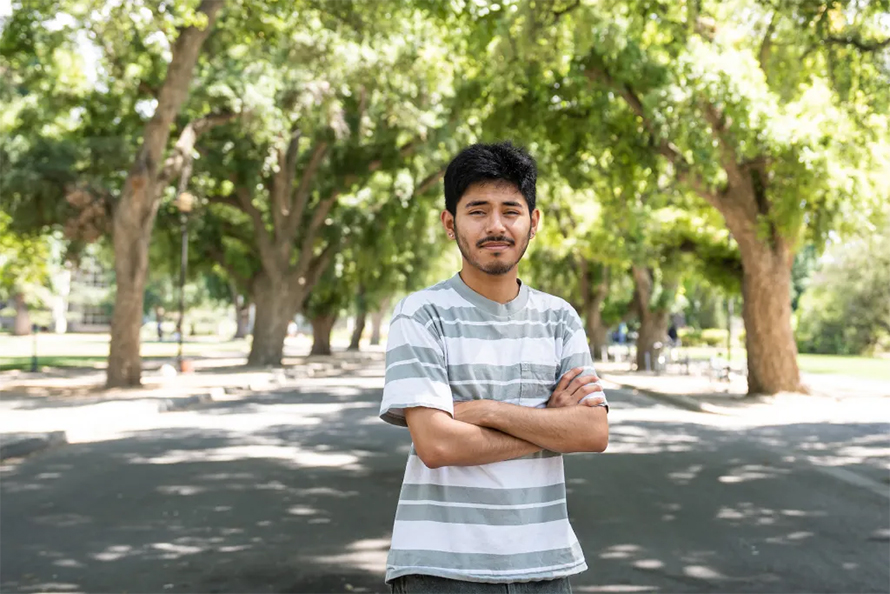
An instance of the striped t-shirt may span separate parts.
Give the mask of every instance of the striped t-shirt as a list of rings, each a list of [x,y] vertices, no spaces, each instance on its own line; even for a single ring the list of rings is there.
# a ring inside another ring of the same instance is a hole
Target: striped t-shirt
[[[584,329],[575,310],[563,300],[520,284],[519,296],[503,305],[477,294],[457,276],[404,298],[395,309],[387,345],[385,384],[380,414],[385,421],[405,427],[405,408],[429,407],[453,414],[453,403],[476,399],[490,399],[532,407],[544,407],[559,379],[572,368],[585,367],[584,375],[594,372]],[[545,451],[512,460],[475,466],[427,468],[411,448],[396,513],[385,581],[409,574],[423,574],[467,581],[500,583],[552,579],[576,574],[587,568],[579,543],[568,521],[563,460],[559,454]]]

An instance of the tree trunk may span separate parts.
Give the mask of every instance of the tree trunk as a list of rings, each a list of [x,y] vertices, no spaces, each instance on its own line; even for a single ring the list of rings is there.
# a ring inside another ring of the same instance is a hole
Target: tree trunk
[[[666,338],[669,320],[669,307],[653,307],[651,301],[653,292],[651,271],[646,267],[634,265],[632,271],[635,289],[634,294],[635,303],[640,322],[640,326],[636,343],[636,358],[637,370],[654,370]]]
[[[791,324],[791,273],[793,254],[790,242],[782,237],[777,229],[769,225],[765,233],[758,210],[766,199],[758,199],[756,184],[738,184],[721,209],[729,228],[738,244],[742,263],[743,318],[745,323],[749,394],[772,394],[782,391],[803,391],[797,361],[797,348]]]
[[[639,335],[637,339],[637,353],[636,357],[638,370],[647,370],[646,353],[649,353],[649,370],[654,370],[665,341],[668,327],[669,315],[667,311],[660,311],[654,312],[650,311],[641,316],[640,322]]]
[[[234,281],[230,280],[228,283],[233,306],[235,311],[236,331],[233,337],[235,339],[245,338],[248,335],[250,302],[244,298],[244,296],[240,294]]]
[[[250,310],[250,302],[242,298],[240,305],[236,305],[236,332],[233,338],[237,339],[246,338],[249,334]]]
[[[367,306],[364,288],[360,286],[356,297],[357,309],[357,313],[355,322],[355,326],[348,349],[350,351],[356,351],[360,350],[360,342],[366,325],[367,315]]]
[[[14,322],[13,335],[18,336],[23,336],[31,333],[31,322],[28,308],[23,296],[21,293],[17,293],[13,299],[16,313]]]
[[[280,366],[282,358],[284,343],[288,327],[296,314],[298,307],[296,298],[289,289],[287,278],[279,275],[273,281],[268,274],[263,273],[257,278],[255,291],[256,316],[251,347],[247,364],[251,366]]]
[[[367,312],[363,310],[358,313],[356,317],[355,326],[351,339],[351,341],[348,350],[352,351],[356,351],[360,350],[360,341],[365,329],[367,317]]]
[[[601,313],[602,307],[608,293],[609,283],[609,275],[608,268],[600,264],[583,260],[580,264],[580,271],[579,280],[586,334],[591,348],[593,359],[602,359],[606,344],[607,330],[604,326]],[[597,275],[595,268],[601,269]]]
[[[772,394],[782,391],[802,391],[797,361],[797,348],[791,325],[791,267],[792,255],[780,245],[778,252],[760,244],[760,250],[742,249],[743,279],[742,285],[743,301],[743,317],[745,322],[749,394]]]
[[[107,373],[107,387],[128,386],[138,386],[141,382],[140,334],[143,315],[143,302],[148,260],[148,236],[141,236],[138,229],[130,232],[122,225],[116,225],[114,235],[116,283],[115,303],[111,326],[111,339]]]
[[[139,385],[141,380],[140,335],[148,256],[148,246],[161,192],[165,189],[159,182],[160,167],[172,124],[187,96],[195,65],[202,46],[212,27],[222,3],[217,0],[203,0],[198,10],[206,15],[207,22],[203,28],[187,27],[181,31],[174,45],[165,80],[160,90],[154,115],[145,127],[142,145],[128,174],[119,200],[115,206],[113,220],[113,239],[117,290],[112,320],[111,339],[107,373],[107,387]]]
[[[337,318],[337,314],[327,314],[311,318],[311,323],[313,330],[313,344],[309,355],[332,355],[331,344],[331,334]]]
[[[372,329],[370,340],[370,345],[377,346],[381,343],[381,329],[384,318],[388,311],[391,299],[387,297],[383,302],[378,310],[371,315]]]

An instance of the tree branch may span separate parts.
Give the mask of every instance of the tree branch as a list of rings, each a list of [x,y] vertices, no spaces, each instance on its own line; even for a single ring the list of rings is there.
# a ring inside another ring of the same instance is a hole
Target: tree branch
[[[321,276],[330,264],[331,260],[338,250],[338,245],[335,241],[327,245],[321,253],[311,263],[305,275],[301,274],[297,276],[296,281],[298,284],[301,278],[303,281],[301,287],[304,291],[303,303],[300,304],[301,310],[312,289],[317,285]]]
[[[768,25],[759,49],[758,56],[759,64],[765,78],[768,79],[768,63],[772,46],[772,38],[777,22],[777,12],[774,11],[771,15]]]
[[[299,276],[304,276],[311,260],[312,252],[312,244],[314,243],[317,233],[340,194],[340,190],[334,190],[330,195],[318,204],[301,243],[299,256],[296,268]]]
[[[586,68],[585,74],[591,82],[600,82],[615,90],[619,93],[633,113],[639,118],[649,135],[649,144],[658,153],[665,157],[673,166],[678,180],[687,185],[713,206],[718,207],[721,201],[721,195],[711,191],[700,177],[692,172],[689,164],[678,148],[668,140],[658,140],[657,132],[653,121],[646,113],[642,102],[630,85],[616,82],[604,67],[592,65]]]
[[[851,35],[845,37],[827,37],[826,40],[829,44],[853,46],[864,52],[872,52],[880,50],[886,47],[890,46],[890,38],[878,41],[879,40],[865,41],[859,36],[855,37]]]
[[[324,141],[320,141],[313,149],[309,162],[303,172],[299,185],[294,194],[291,200],[292,208],[288,217],[286,228],[287,233],[287,237],[292,237],[301,222],[310,193],[311,184],[323,161],[326,156],[329,147],[328,143]]]
[[[211,114],[190,122],[184,127],[171,153],[165,160],[164,165],[158,177],[159,187],[165,187],[180,173],[187,162],[191,160],[191,153],[199,136],[212,128],[236,118],[239,114],[232,112],[222,112],[215,114]]]
[[[580,0],[575,0],[573,3],[564,8],[560,10],[556,10],[552,11],[553,16],[555,17],[554,21],[558,21],[560,17],[569,12],[574,10],[580,6],[581,2]]]
[[[291,132],[289,141],[286,148],[278,148],[277,152],[278,170],[273,177],[271,191],[271,207],[275,240],[280,244],[286,231],[287,223],[291,208],[290,200],[291,190],[296,173],[296,162],[299,152],[299,143],[302,133],[295,127]]]

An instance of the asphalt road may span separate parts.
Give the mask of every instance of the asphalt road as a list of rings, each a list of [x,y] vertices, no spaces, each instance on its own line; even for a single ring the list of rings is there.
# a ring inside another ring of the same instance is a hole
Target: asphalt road
[[[379,367],[340,378],[300,380],[297,386],[187,411],[127,418],[119,431],[98,432],[97,441],[70,444],[3,467],[0,476],[0,588],[4,592],[387,592],[381,578],[408,444],[407,431],[382,424],[376,416],[382,379]],[[612,390],[611,443],[607,454],[568,456],[569,510],[591,569],[572,579],[575,592],[890,592],[890,488],[887,468],[890,424],[867,419],[837,423],[796,423],[788,418],[755,422],[678,410],[624,390]]]

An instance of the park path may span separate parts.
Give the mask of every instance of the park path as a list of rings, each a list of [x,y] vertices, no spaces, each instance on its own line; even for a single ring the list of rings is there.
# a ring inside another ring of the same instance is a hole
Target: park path
[[[0,589],[4,592],[75,591],[96,592],[385,592],[382,575],[396,500],[409,444],[407,431],[380,423],[376,416],[382,382],[380,361],[333,377],[303,378],[174,413],[145,412],[119,428],[1,467]],[[577,592],[886,592],[890,575],[890,514],[885,483],[888,423],[865,419],[837,424],[780,420],[768,422],[680,410],[626,390],[612,390],[612,438],[607,454],[569,456],[566,464],[572,520],[591,569],[572,580]]]

